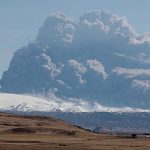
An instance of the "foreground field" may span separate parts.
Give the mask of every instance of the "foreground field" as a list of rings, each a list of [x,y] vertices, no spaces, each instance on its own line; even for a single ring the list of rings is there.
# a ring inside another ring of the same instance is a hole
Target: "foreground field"
[[[56,150],[143,150],[150,150],[150,139],[146,137],[133,139],[129,136],[121,136],[105,134],[97,134],[68,124],[60,120],[48,117],[40,117],[32,116],[34,117],[24,116],[20,116],[9,114],[0,113],[0,150]]]

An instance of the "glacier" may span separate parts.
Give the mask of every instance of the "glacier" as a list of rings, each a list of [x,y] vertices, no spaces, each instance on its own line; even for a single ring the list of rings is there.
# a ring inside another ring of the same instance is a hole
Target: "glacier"
[[[84,112],[112,112],[122,113],[126,112],[130,113],[141,112],[145,112],[149,113],[150,111],[150,109],[143,109],[127,107],[113,107],[103,106],[96,102],[89,102],[85,100],[79,99],[74,99],[64,100],[60,98],[59,98],[52,94],[51,97],[48,98],[40,96],[23,95],[19,94],[4,93],[0,93],[0,111],[4,111],[21,112],[65,112],[81,113]]]

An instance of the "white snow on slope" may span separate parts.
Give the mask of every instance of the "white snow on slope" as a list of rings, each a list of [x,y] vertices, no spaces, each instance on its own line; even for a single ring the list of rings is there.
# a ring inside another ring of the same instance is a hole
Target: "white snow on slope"
[[[26,95],[12,94],[4,93],[0,93],[0,111],[13,111],[30,112],[34,111],[49,112],[54,112],[58,111],[67,112],[107,112],[150,112],[150,110],[127,107],[116,108],[114,107],[106,107],[99,104],[95,102],[88,102],[84,100],[78,100],[74,99],[67,101],[69,100],[63,100],[54,96],[48,99],[49,98],[42,98]]]

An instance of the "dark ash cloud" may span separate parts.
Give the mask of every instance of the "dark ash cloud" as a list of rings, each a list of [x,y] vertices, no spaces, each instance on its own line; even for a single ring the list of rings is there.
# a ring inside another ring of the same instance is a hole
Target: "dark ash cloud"
[[[40,29],[34,42],[27,44],[29,45],[16,51],[10,63],[9,69],[4,73],[1,82],[1,89],[3,92],[24,93],[41,93],[46,94],[50,91],[55,91],[55,94],[60,97],[68,97],[88,99],[90,101],[97,100],[102,104],[116,106],[130,106],[148,108],[150,107],[150,69],[150,39],[149,35],[142,35],[136,32],[132,26],[129,23],[125,17],[121,17],[108,11],[98,11],[94,10],[86,13],[81,16],[78,22],[77,22],[61,13],[55,13],[49,16],[45,21],[43,25]]]

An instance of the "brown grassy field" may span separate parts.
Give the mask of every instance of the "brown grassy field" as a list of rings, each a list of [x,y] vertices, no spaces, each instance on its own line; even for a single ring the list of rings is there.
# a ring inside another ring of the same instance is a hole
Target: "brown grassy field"
[[[16,116],[18,115],[0,113],[0,150],[150,150],[150,138],[139,138],[133,139],[130,137],[105,134],[98,134],[90,132],[68,124],[60,120],[55,119],[50,117],[41,117],[35,116],[31,117],[27,116]]]

